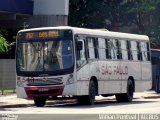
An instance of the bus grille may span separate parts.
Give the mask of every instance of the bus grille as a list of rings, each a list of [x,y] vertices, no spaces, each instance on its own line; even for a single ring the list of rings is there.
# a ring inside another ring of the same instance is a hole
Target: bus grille
[[[42,86],[55,85],[59,85],[63,84],[62,79],[62,77],[58,77],[60,78],[49,78],[37,79],[33,79],[27,82],[29,83],[26,85],[31,86]]]

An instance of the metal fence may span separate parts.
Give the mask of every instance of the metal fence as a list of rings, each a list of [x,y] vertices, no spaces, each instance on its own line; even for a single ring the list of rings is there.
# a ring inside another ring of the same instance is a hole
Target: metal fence
[[[15,64],[16,66],[15,61],[15,59],[0,59],[0,89],[1,91],[6,90],[10,90],[8,89],[13,90],[15,90],[16,86],[16,77]]]

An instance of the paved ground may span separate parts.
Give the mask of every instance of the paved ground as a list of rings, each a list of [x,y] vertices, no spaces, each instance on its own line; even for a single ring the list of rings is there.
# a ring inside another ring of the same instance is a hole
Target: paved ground
[[[27,107],[34,106],[34,104],[33,100],[29,100],[25,99],[17,98],[16,94],[11,94],[13,95],[4,95],[2,96],[1,94],[0,99],[0,108],[12,108],[23,107]],[[149,99],[153,99],[160,98],[160,94],[153,91],[144,91],[146,92],[136,93],[134,95],[134,99],[138,99],[142,98]],[[97,99],[95,100],[99,101],[108,100],[112,100],[116,98],[114,96],[110,97],[105,97],[99,96],[95,98]],[[50,103],[52,104],[60,102],[63,102],[61,101],[47,101],[46,105],[47,104],[51,104]]]

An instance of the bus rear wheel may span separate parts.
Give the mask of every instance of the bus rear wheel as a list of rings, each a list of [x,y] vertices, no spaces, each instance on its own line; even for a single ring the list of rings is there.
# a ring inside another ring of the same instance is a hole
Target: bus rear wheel
[[[116,100],[119,102],[131,102],[133,98],[134,92],[134,85],[132,81],[132,80],[129,79],[127,83],[127,93],[119,94],[116,95]]]
[[[44,97],[35,97],[34,100],[34,104],[38,107],[43,107],[45,104],[47,99]]]

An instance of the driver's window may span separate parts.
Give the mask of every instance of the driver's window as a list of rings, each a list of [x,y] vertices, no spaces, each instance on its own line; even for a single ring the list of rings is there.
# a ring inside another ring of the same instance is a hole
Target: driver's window
[[[85,63],[86,65],[86,57],[85,48],[85,44],[84,39],[80,38],[79,39],[78,37],[76,46],[77,50],[77,66],[78,68],[84,65]]]

